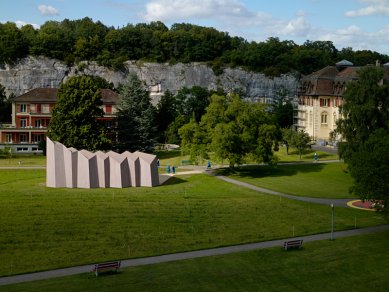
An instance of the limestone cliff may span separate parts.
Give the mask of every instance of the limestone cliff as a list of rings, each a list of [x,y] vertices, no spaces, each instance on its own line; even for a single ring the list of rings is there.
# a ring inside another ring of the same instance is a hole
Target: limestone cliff
[[[168,89],[174,93],[183,87],[199,86],[211,89],[223,88],[226,92],[237,89],[250,99],[256,99],[271,98],[282,87],[287,88],[291,96],[295,95],[298,81],[293,75],[286,75],[268,79],[264,74],[248,72],[241,69],[225,69],[221,75],[216,76],[210,67],[203,63],[177,64],[144,63],[131,61],[126,62],[124,72],[114,71],[93,62],[85,62],[71,67],[60,61],[42,57],[27,57],[12,65],[0,64],[0,82],[6,89],[7,93],[13,93],[17,96],[37,87],[58,87],[62,81],[71,76],[85,74],[96,75],[104,78],[116,86],[120,83],[124,83],[129,73],[135,73],[146,83],[154,99],[158,99],[161,94]]]

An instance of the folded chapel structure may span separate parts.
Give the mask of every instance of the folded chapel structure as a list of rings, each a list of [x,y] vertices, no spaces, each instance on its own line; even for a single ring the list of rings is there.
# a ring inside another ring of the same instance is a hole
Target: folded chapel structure
[[[57,188],[119,188],[144,186],[153,187],[159,185],[159,179],[157,161],[157,156],[136,151],[133,153],[127,151],[121,154],[111,151],[106,153],[99,151],[94,153],[86,150],[79,150],[72,148],[68,148],[58,142],[52,141],[47,137],[47,149],[46,186]]]

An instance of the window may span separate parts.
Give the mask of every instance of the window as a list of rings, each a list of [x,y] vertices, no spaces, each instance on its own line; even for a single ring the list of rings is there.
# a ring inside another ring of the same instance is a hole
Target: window
[[[27,105],[25,104],[20,104],[20,112],[25,113],[27,112]]]
[[[325,112],[324,111],[321,115],[321,124],[327,124],[327,113]]]
[[[27,135],[25,134],[20,134],[19,139],[21,144],[22,143],[27,143]]]
[[[323,107],[329,107],[330,105],[330,100],[328,99],[320,99],[320,106]]]
[[[112,112],[112,105],[105,105],[105,111],[107,114],[111,114]]]
[[[22,128],[26,128],[27,126],[27,119],[25,118],[21,118],[20,121],[20,127]]]
[[[108,129],[112,128],[112,121],[111,120],[107,120],[106,122],[105,120],[105,127]]]
[[[42,104],[41,108],[41,112],[44,113],[50,113],[50,108],[49,104]]]
[[[41,120],[39,119],[40,120],[35,120],[35,128],[39,128],[42,127]]]
[[[24,152],[28,151],[28,147],[17,147],[16,151],[17,149],[17,152]]]
[[[6,134],[6,143],[12,143],[12,134]]]
[[[39,143],[41,140],[41,135],[39,134],[37,134],[33,136],[33,140],[35,143]]]

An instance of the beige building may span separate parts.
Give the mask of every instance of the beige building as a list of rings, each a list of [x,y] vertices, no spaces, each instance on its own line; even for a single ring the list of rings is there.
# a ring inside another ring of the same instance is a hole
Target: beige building
[[[336,127],[336,122],[339,118],[339,108],[343,102],[342,97],[347,83],[358,78],[357,72],[361,67],[354,66],[351,62],[344,60],[335,64],[337,66],[328,66],[302,78],[298,90],[298,101],[294,113],[294,123],[296,129],[302,129],[310,135],[315,142],[321,143],[325,143],[329,141],[330,134]],[[386,63],[383,67],[385,71],[384,82],[389,82],[389,68]]]

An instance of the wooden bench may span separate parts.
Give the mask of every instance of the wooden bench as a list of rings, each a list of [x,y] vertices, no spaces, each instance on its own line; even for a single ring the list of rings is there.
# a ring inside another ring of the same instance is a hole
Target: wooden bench
[[[120,267],[121,263],[121,261],[113,261],[111,262],[101,263],[95,264],[93,271],[94,273],[95,271],[96,277],[97,277],[100,271],[113,270],[114,270],[117,272]]]
[[[299,240],[285,241],[284,244],[284,249],[287,250],[290,248],[300,248],[302,246],[303,242],[303,240],[301,239]]]

